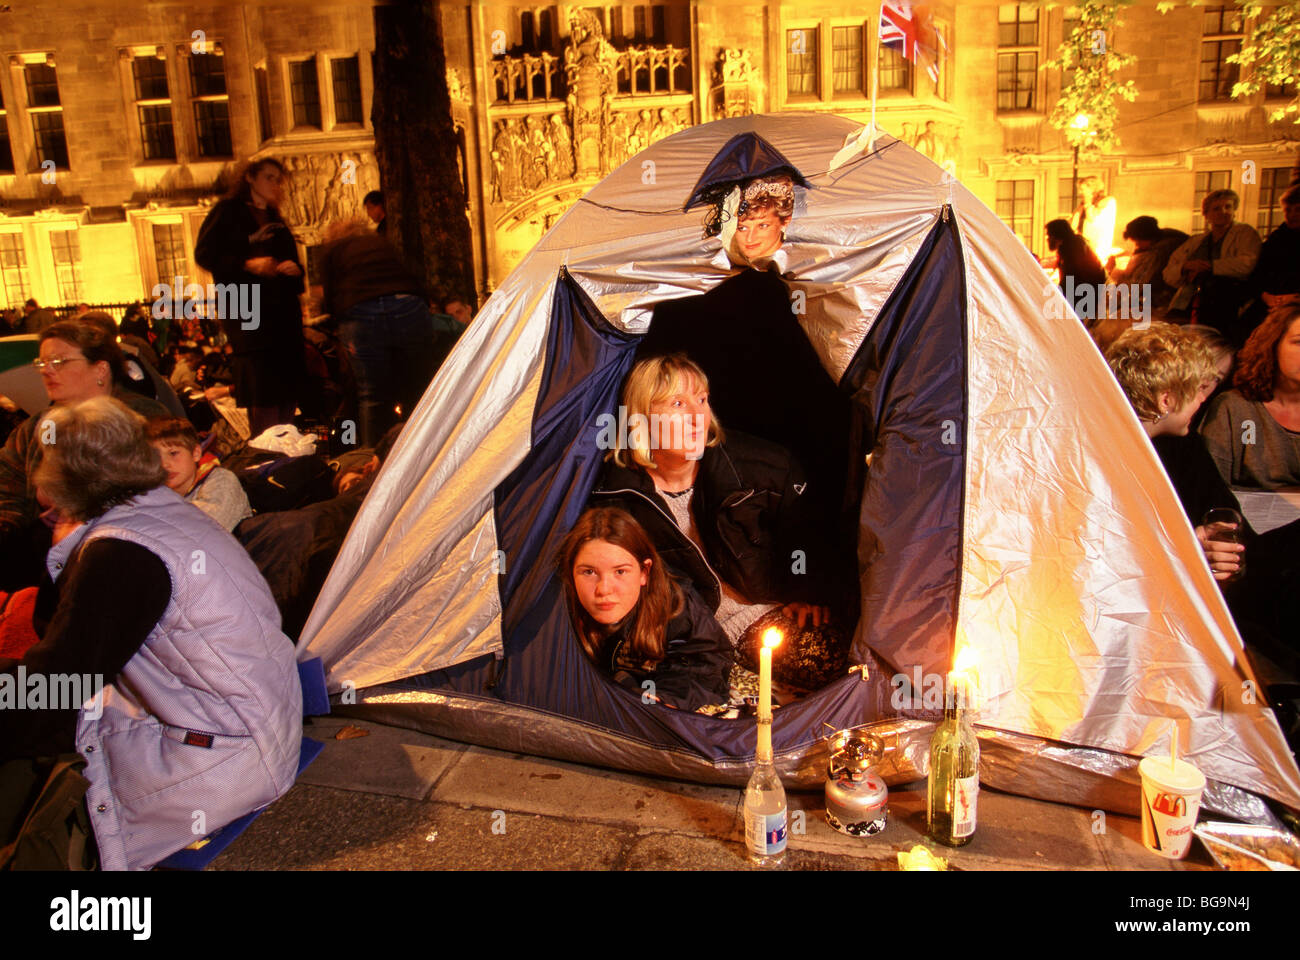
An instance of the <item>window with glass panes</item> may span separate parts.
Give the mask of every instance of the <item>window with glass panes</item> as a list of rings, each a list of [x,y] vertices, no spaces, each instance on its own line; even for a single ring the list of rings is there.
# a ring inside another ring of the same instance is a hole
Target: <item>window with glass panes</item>
[[[165,61],[154,57],[137,57],[132,60],[132,67],[138,119],[140,126],[143,158],[147,160],[176,159],[169,86]]]
[[[818,93],[818,28],[813,27],[786,30],[786,84],[787,98],[792,99],[816,97]]]
[[[1039,12],[1037,7],[1024,4],[1001,4],[998,9],[997,108],[1000,112],[1037,109],[1036,94],[1037,90],[1039,27]]]
[[[996,213],[1016,234],[1028,248],[1034,249],[1033,230],[1034,180],[998,180],[997,184],[996,201]]]
[[[32,63],[25,66],[25,72],[28,95],[28,108],[51,107],[60,106],[60,100],[55,67],[45,63]]]
[[[291,98],[293,107],[294,126],[306,126],[321,127],[320,97],[316,66],[316,58],[290,63]]]
[[[1283,222],[1284,217],[1281,198],[1289,189],[1292,171],[1290,167],[1275,167],[1260,169],[1260,190],[1256,228],[1261,237],[1266,237]]]
[[[8,118],[2,94],[0,92],[0,173],[15,173],[15,168],[8,128]]]
[[[33,132],[38,163],[44,165],[46,161],[53,161],[55,167],[65,169],[69,168],[69,161],[66,138],[64,130],[62,112],[60,111],[32,112]]]
[[[256,67],[254,71],[255,87],[260,139],[263,143],[274,135],[271,123],[268,73],[266,67]]]
[[[61,101],[58,89],[56,69],[47,63],[28,63],[24,68],[28,97],[28,108],[32,121],[34,142],[38,165],[42,165],[51,160],[56,167],[66,169],[69,165],[67,145],[63,122]]]
[[[1221,5],[1204,8],[1202,14],[1202,31],[1205,38],[1201,45],[1198,99],[1206,101],[1231,99],[1233,85],[1240,79],[1238,64],[1226,62],[1228,57],[1241,51],[1243,25],[1240,13],[1236,7]]]
[[[183,285],[188,274],[188,261],[185,251],[183,226],[179,224],[153,223],[152,228],[156,269],[159,282],[172,284],[178,276]]]
[[[213,51],[189,55],[189,60],[195,127],[199,156],[204,157],[226,157],[233,156],[224,57]]]
[[[3,289],[4,304],[11,307],[18,306],[31,296],[26,257],[21,234],[17,233],[2,233],[0,237],[0,285]]]
[[[361,91],[358,58],[354,56],[349,58],[335,59],[330,61],[334,103],[335,122],[338,124],[351,123],[361,124],[362,118]]]
[[[50,237],[51,247],[60,297],[64,303],[73,303],[81,300],[81,258],[78,233],[75,229],[51,232]]]
[[[1217,190],[1231,188],[1231,170],[1222,170],[1220,171],[1198,171],[1195,176],[1195,191],[1193,213],[1193,234],[1205,230],[1205,223],[1202,211],[1203,201],[1208,194]]]
[[[879,68],[878,77],[881,90],[910,90],[912,81],[912,63],[903,57],[897,50],[881,44],[879,48]]]
[[[864,33],[862,26],[832,27],[832,60],[833,92],[840,95],[865,96],[863,63]]]

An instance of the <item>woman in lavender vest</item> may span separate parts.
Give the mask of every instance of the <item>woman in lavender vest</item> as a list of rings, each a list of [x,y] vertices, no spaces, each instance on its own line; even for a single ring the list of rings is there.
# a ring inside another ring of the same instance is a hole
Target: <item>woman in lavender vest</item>
[[[85,678],[74,702],[47,703],[41,710],[0,711],[0,761],[78,752],[86,762],[86,804],[104,869],[147,869],[195,839],[277,799],[293,785],[301,743],[301,691],[291,643],[280,631],[279,616],[266,583],[238,542],[205,514],[163,485],[166,475],[146,435],[144,421],[116,399],[101,397],[50,410],[41,427],[51,439],[36,475],[37,486],[60,513],[34,618],[40,640],[18,660],[0,660],[0,673]]]

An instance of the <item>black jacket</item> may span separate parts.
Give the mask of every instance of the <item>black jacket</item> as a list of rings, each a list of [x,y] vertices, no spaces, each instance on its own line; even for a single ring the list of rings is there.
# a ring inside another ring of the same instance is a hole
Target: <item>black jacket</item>
[[[719,579],[739,591],[748,601],[778,603],[815,599],[815,584],[827,577],[825,539],[816,528],[808,484],[798,463],[780,446],[737,432],[728,432],[725,444],[704,450],[692,500],[692,511],[707,557],[678,528],[668,507],[645,470],[624,468],[607,460],[589,505],[618,507],[627,511],[647,530],[666,565],[690,581],[712,610],[716,610],[722,594]]]
[[[256,327],[246,327],[238,317],[222,317],[222,326],[236,353],[271,350],[290,350],[296,355],[302,353],[301,314],[298,296],[305,288],[304,275],[264,277],[245,271],[244,262],[262,256],[272,256],[276,261],[292,261],[301,268],[294,236],[279,214],[273,209],[268,210],[267,239],[251,242],[249,238],[259,233],[259,225],[247,202],[227,197],[216,204],[205,218],[196,241],[194,254],[196,262],[211,273],[217,284],[247,284],[259,288],[260,313]]]
[[[725,703],[729,700],[729,677],[734,655],[729,641],[709,610],[688,583],[680,582],[684,597],[683,609],[668,623],[664,658],[657,662],[637,660],[627,649],[627,640],[624,630],[627,620],[606,638],[601,648],[601,666],[612,674],[616,681],[641,696],[651,694],[667,705],[686,710],[695,710],[702,706]],[[644,681],[652,681],[653,687],[643,686]]]

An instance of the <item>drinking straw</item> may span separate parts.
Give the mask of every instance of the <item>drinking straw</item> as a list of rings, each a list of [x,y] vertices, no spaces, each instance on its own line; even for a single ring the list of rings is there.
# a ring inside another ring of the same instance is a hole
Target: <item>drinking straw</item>
[[[1174,720],[1171,741],[1171,750],[1170,754],[1171,764],[1171,772],[1176,773],[1177,756],[1178,754],[1179,734],[1178,725]]]

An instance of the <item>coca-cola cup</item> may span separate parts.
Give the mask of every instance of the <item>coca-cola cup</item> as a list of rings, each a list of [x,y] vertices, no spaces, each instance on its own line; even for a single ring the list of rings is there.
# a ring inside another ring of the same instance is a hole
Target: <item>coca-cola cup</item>
[[[1181,760],[1172,761],[1167,757],[1149,757],[1140,761],[1142,821],[1142,839],[1148,850],[1170,859],[1183,859],[1189,850],[1206,780],[1203,774],[1189,762]]]

